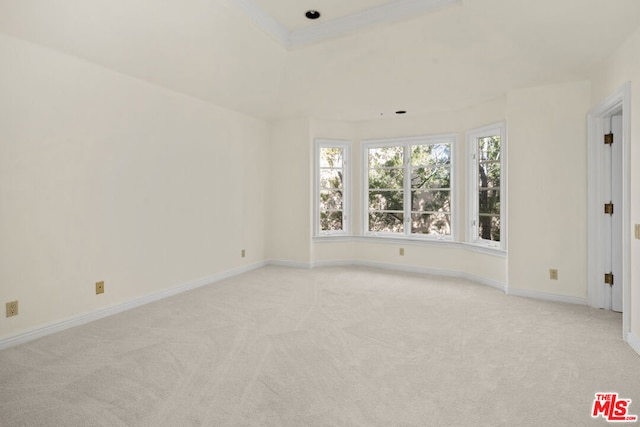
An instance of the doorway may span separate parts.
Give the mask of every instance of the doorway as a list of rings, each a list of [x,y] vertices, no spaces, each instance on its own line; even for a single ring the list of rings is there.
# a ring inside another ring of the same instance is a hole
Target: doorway
[[[622,328],[625,341],[630,330],[630,214],[629,206],[630,198],[629,188],[630,180],[629,148],[630,122],[630,84],[628,83],[591,110],[588,115],[588,298],[590,306],[603,309],[622,312],[623,322]]]

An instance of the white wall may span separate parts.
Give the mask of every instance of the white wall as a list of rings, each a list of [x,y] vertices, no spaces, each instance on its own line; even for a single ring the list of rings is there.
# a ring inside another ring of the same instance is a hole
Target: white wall
[[[311,220],[312,169],[312,154],[309,119],[291,119],[272,122],[270,128],[270,141],[268,155],[265,159],[269,165],[268,185],[267,240],[267,258],[272,261],[282,261],[293,264],[308,264],[311,259]]]
[[[631,164],[631,181],[630,192],[631,196],[630,217],[632,224],[640,224],[640,168],[637,167],[640,163],[640,105],[637,101],[640,96],[640,28],[631,35],[629,39],[612,54],[609,60],[597,67],[592,78],[592,90],[591,105],[595,106],[620,87],[627,82],[631,82],[631,134],[630,138]],[[640,337],[640,264],[636,261],[640,256],[640,241],[633,239],[631,244],[631,332],[636,337]]]
[[[264,260],[264,200],[268,127],[264,122],[205,103],[20,40],[0,35],[0,153],[0,301],[20,300],[20,316],[10,318],[0,317],[0,338],[127,301],[211,275]],[[95,296],[95,281],[105,280],[106,294]],[[247,249],[247,258],[239,257],[242,248]]]
[[[583,298],[587,296],[586,268],[587,249],[587,204],[586,115],[589,108],[590,92],[590,82],[582,81],[520,90],[509,93],[507,99],[508,153],[508,188],[509,288],[514,289],[548,293]],[[558,280],[550,280],[548,271],[552,268],[558,269]]]

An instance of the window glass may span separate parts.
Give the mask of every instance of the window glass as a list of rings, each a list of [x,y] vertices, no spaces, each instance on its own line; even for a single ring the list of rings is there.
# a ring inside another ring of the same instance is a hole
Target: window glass
[[[317,180],[316,199],[317,213],[316,234],[338,234],[347,232],[347,200],[346,196],[347,190],[347,166],[348,144],[340,141],[318,141],[317,146]]]
[[[363,145],[368,166],[366,175],[367,207],[367,233],[388,233],[404,235],[439,236],[451,236],[451,153],[453,137],[431,139],[425,138],[418,142],[414,139],[408,140],[399,140],[395,143],[386,142],[379,145],[369,141]]]
[[[468,138],[471,160],[470,178],[471,186],[470,199],[468,203],[470,223],[469,240],[476,243],[483,243],[493,246],[504,247],[502,233],[503,203],[503,175],[504,125],[500,124],[470,132]]]

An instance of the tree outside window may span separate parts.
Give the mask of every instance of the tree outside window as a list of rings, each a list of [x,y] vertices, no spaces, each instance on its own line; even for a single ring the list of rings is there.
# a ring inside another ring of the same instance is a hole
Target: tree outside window
[[[368,142],[364,144],[367,169],[366,179],[367,207],[366,230],[368,234],[418,236],[427,237],[451,237],[452,228],[451,165],[451,150],[454,137],[437,137],[400,140],[380,143]]]
[[[348,230],[347,211],[348,200],[347,196],[348,186],[348,156],[349,148],[348,143],[341,141],[319,140],[316,144],[316,183],[316,235],[346,234]]]
[[[505,128],[503,123],[475,130],[468,133],[467,137],[469,146],[470,166],[469,172],[470,176],[470,193],[468,214],[470,221],[468,240],[473,243],[483,244],[492,247],[504,248],[504,170]]]

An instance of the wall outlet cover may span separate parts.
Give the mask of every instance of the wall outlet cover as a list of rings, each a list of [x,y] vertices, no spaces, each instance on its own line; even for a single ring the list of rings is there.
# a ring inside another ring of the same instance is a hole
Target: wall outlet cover
[[[18,315],[18,310],[19,306],[18,305],[18,301],[14,301],[6,303],[6,317],[12,317]]]

